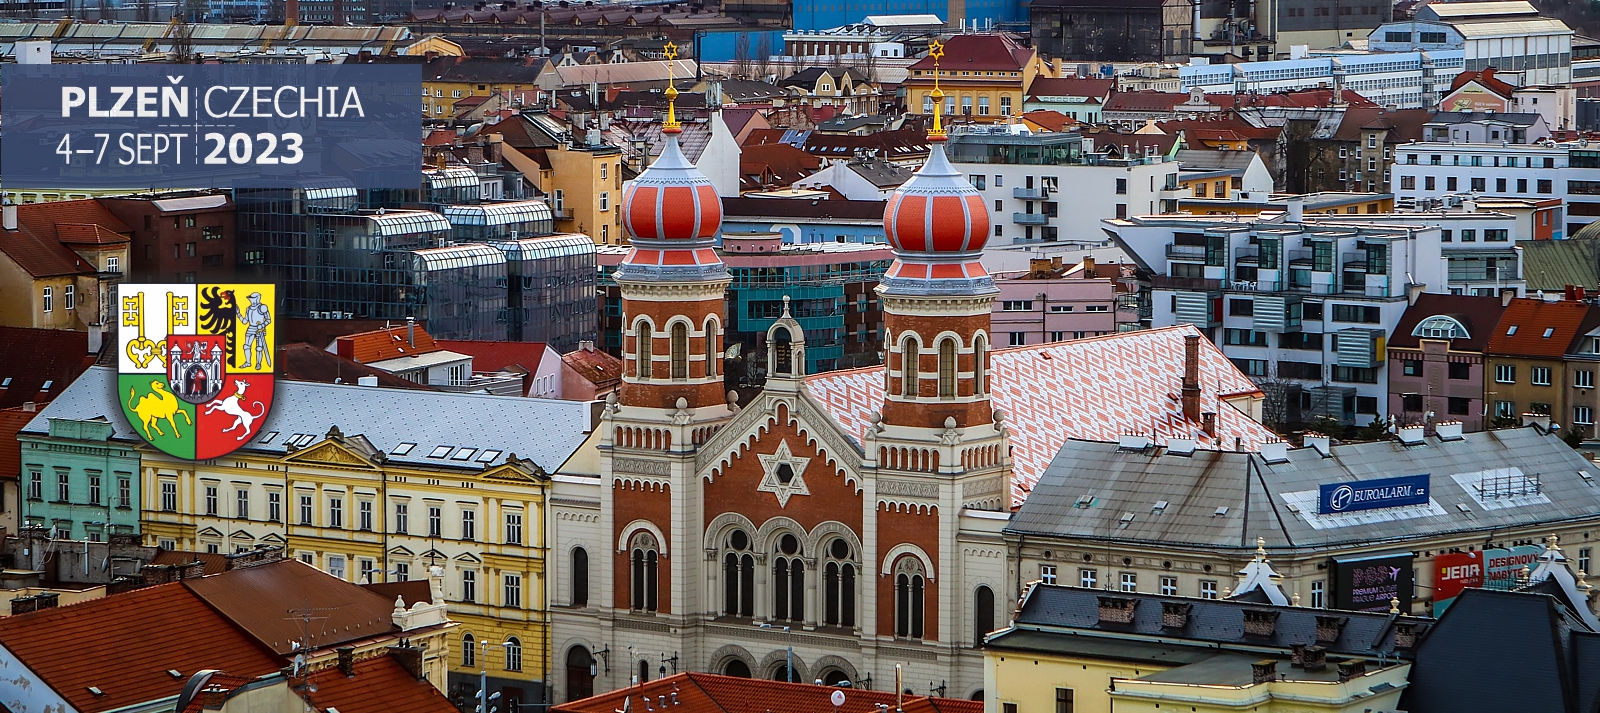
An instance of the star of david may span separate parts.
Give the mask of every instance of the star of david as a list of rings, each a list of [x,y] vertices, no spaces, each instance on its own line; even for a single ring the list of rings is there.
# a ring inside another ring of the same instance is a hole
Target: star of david
[[[757,490],[761,492],[770,492],[776,496],[781,508],[785,507],[790,497],[796,495],[809,495],[809,491],[803,478],[805,468],[810,459],[797,457],[792,453],[785,439],[772,455],[759,455],[765,475]]]

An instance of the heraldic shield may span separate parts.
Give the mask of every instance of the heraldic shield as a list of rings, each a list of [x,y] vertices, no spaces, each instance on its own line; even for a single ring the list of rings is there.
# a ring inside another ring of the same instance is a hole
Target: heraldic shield
[[[181,459],[206,460],[229,454],[257,436],[273,403],[275,340],[273,325],[276,315],[275,285],[265,284],[121,284],[117,289],[119,374],[116,397],[134,431],[159,450]]]

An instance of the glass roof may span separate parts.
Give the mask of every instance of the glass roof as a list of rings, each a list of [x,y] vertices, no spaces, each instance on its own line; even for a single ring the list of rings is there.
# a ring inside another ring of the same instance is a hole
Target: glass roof
[[[494,247],[483,244],[468,244],[463,245],[412,251],[416,259],[414,265],[417,269],[430,272],[475,266],[500,265],[506,262],[505,254]]]
[[[530,238],[492,243],[497,249],[504,250],[509,260],[533,260],[553,257],[592,254],[596,254],[596,246],[592,239],[586,236],[577,234],[563,234],[537,238]]]
[[[403,210],[401,211],[388,211],[362,216],[373,223],[374,233],[383,236],[390,236],[432,232],[448,231],[451,226],[445,218],[437,213],[426,211]]]
[[[521,201],[472,205],[455,205],[445,206],[441,211],[452,225],[494,226],[537,221],[553,221],[553,214],[547,203],[541,200]]]

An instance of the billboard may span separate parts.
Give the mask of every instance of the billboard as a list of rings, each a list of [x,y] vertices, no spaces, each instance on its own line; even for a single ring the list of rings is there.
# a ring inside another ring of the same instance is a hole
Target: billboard
[[[1434,557],[1433,563],[1434,581],[1433,613],[1435,617],[1441,616],[1463,589],[1483,586],[1485,576],[1483,551],[1461,553],[1442,553]]]
[[[1401,612],[1409,612],[1413,597],[1413,556],[1408,552],[1398,553],[1348,557],[1335,557],[1330,560],[1331,582],[1331,608],[1347,610],[1388,612],[1391,607],[1391,599],[1398,599]]]
[[[1531,571],[1538,566],[1538,558],[1544,551],[1543,545],[1524,545],[1505,549],[1484,549],[1485,578],[1484,587],[1488,589],[1509,590],[1516,588],[1518,578],[1525,567]]]
[[[1324,515],[1382,508],[1423,505],[1429,503],[1429,474],[1422,474],[1373,480],[1366,480],[1349,483],[1328,483],[1320,485],[1319,500],[1319,513]]]

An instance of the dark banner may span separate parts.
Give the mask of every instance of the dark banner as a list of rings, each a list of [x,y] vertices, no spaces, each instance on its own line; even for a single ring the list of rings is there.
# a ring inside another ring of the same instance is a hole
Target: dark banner
[[[4,151],[0,153],[0,177],[7,189],[226,188],[242,178],[346,179],[363,188],[414,189],[421,185],[421,65],[226,64],[220,65],[142,64],[120,65],[72,64],[68,65],[6,65],[3,70]]]
[[[1398,599],[1401,613],[1409,613],[1413,598],[1413,557],[1409,552],[1359,557],[1330,559],[1330,566],[1332,585],[1332,608],[1357,611],[1390,611],[1392,599]]]
[[[1382,508],[1419,505],[1426,505],[1429,501],[1429,474],[1417,475],[1343,483],[1330,483],[1320,485],[1319,513],[1324,515]]]

